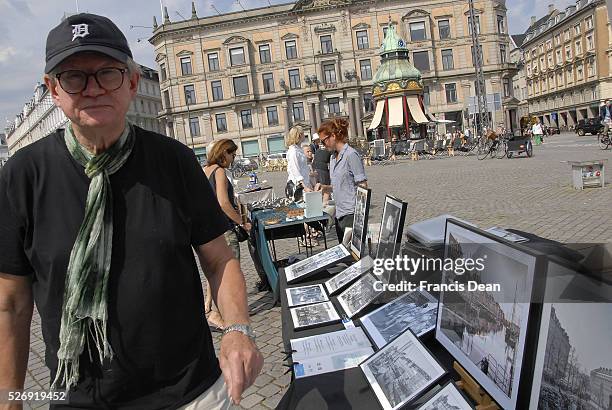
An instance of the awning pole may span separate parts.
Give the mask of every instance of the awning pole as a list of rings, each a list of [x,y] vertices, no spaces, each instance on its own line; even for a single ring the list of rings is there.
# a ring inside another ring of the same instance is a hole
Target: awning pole
[[[402,101],[404,113],[405,121],[405,125],[406,135],[408,135],[409,127],[410,116],[409,111],[407,104],[406,95],[402,96]]]
[[[385,98],[386,117],[387,135],[387,140],[390,140],[391,130],[390,132],[389,119],[389,107],[388,98]]]

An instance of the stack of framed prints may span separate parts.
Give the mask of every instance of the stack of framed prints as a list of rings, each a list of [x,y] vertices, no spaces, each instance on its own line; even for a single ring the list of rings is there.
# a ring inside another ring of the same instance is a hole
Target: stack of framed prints
[[[356,193],[356,200],[352,232],[352,237],[350,245],[350,249],[356,260],[367,254],[367,232],[368,220],[371,196],[371,189],[362,188],[358,186]]]
[[[322,285],[320,283],[315,285],[305,286],[301,287],[287,288],[286,291],[288,303],[289,307],[297,306],[316,303],[328,301],[329,300]]]
[[[374,263],[372,258],[369,255],[357,262],[325,282],[325,286],[329,294],[332,295],[342,288],[350,283],[372,268]]]
[[[295,330],[296,329],[308,328],[340,321],[340,318],[333,305],[330,301],[291,308],[290,312]]]
[[[378,348],[381,348],[389,342],[407,329],[411,329],[418,338],[435,329],[438,309],[438,301],[431,295],[424,291],[415,291],[407,293],[391,302],[363,316],[360,321]]]
[[[350,252],[342,245],[337,245],[296,263],[284,269],[286,277],[288,283],[293,283],[306,278],[330,266],[334,265],[351,256]]]
[[[370,274],[366,274],[340,294],[337,299],[346,314],[347,317],[351,318],[353,317],[376,299],[384,291],[375,289],[375,283],[379,281]]]
[[[472,410],[472,406],[468,402],[461,392],[457,389],[453,383],[449,383],[442,388],[442,389],[423,405],[418,410]]]
[[[399,336],[365,361],[360,366],[365,376],[384,410],[395,410],[418,397],[444,375],[445,371],[437,361],[409,329]]]
[[[499,285],[476,291],[470,291],[468,287],[454,291],[441,291],[435,337],[457,361],[502,408],[512,409],[517,408],[520,386],[526,382],[522,377],[528,377],[528,371],[523,372],[524,366],[527,370],[533,363],[526,361],[526,346],[532,346],[532,335],[528,337],[530,320],[537,322],[537,311],[531,307],[530,302],[534,296],[534,279],[536,272],[543,273],[545,260],[538,254],[524,247],[460,222],[448,220],[445,237],[445,258],[456,260],[470,258],[476,260],[481,258],[485,261],[481,269],[474,266],[461,274],[454,270],[444,270],[441,285],[473,282],[479,285]]]

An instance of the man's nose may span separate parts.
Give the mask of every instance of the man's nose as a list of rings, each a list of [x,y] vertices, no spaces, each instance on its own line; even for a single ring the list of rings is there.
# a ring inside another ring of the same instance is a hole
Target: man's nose
[[[81,92],[85,96],[97,96],[106,93],[106,90],[100,86],[95,74],[88,74],[86,82],[85,89]]]

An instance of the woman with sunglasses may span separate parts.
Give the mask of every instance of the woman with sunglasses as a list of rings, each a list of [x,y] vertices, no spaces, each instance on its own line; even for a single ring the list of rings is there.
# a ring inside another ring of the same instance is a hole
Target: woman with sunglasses
[[[233,251],[236,259],[240,260],[240,247],[238,239],[233,227],[240,224],[248,232],[252,228],[250,223],[242,224],[242,218],[238,210],[235,200],[233,184],[229,180],[225,171],[234,161],[238,147],[231,139],[222,139],[215,142],[207,157],[208,157],[207,165],[204,167],[204,171],[207,176],[219,203],[228,220],[228,229],[224,234],[227,243]],[[207,287],[205,305],[205,312],[209,313],[208,322],[219,329],[224,329],[224,324],[220,312],[213,302],[212,297],[210,284],[207,283]]]
[[[329,169],[331,185],[324,185],[320,188],[326,193],[333,192],[336,209],[335,223],[338,240],[342,242],[344,231],[347,227],[352,227],[355,207],[356,187],[361,186],[367,189],[367,179],[362,160],[357,151],[348,144],[348,120],[337,118],[325,122],[318,128],[318,133],[325,148],[332,152]]]

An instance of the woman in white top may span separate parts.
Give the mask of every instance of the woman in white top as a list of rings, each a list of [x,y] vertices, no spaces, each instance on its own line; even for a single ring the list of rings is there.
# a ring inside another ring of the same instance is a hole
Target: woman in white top
[[[302,186],[305,192],[310,192],[313,188],[310,182],[310,169],[308,165],[307,158],[302,149],[301,145],[304,140],[304,135],[302,127],[298,126],[294,126],[285,138],[285,143],[288,148],[287,155],[287,168],[288,176],[287,183],[292,182],[295,188]]]
[[[542,143],[543,137],[543,131],[542,126],[538,118],[536,121],[533,125],[532,128],[532,134],[534,138],[534,141],[536,145],[540,145]]]

